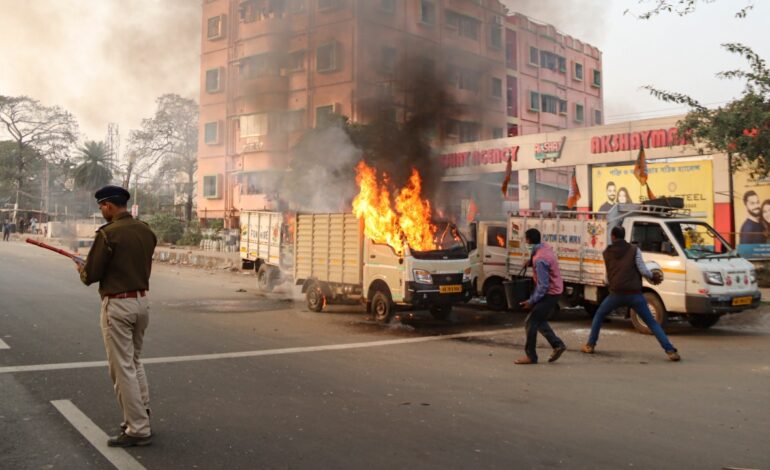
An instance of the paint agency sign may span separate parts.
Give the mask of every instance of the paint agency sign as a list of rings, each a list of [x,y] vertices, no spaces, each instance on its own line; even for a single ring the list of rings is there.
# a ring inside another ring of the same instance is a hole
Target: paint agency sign
[[[565,135],[561,140],[535,144],[535,159],[541,162],[545,162],[547,160],[552,160],[554,161],[560,158],[563,150],[566,139]]]

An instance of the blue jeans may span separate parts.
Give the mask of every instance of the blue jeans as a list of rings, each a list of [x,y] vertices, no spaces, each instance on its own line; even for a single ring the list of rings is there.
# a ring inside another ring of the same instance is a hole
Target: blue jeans
[[[599,334],[603,321],[607,314],[620,307],[631,307],[649,328],[660,344],[666,352],[677,351],[669,341],[667,336],[661,327],[654,318],[642,293],[626,295],[622,294],[611,294],[603,300],[593,319],[590,335],[587,344],[595,346],[598,340]]]

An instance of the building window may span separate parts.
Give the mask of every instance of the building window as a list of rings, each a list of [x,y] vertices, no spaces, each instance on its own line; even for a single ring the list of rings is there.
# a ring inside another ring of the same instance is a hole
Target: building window
[[[208,122],[204,124],[204,140],[205,144],[211,145],[215,145],[219,143],[219,124],[218,120],[213,122]]]
[[[465,90],[475,92],[479,91],[480,74],[473,70],[455,66],[448,66],[448,81],[456,86],[455,87],[461,90]]]
[[[480,21],[472,17],[460,14],[450,10],[446,10],[446,27],[450,29],[456,30],[459,35],[471,39],[477,40]]]
[[[568,109],[568,104],[566,100],[559,100],[559,114],[562,115],[567,115]]]
[[[379,68],[380,72],[387,75],[391,75],[395,73],[397,58],[397,50],[394,48],[385,46],[381,48],[380,53],[380,59]]]
[[[601,87],[601,73],[599,70],[593,69],[593,78],[592,85],[595,87]]]
[[[305,66],[305,51],[296,51],[290,53],[287,60],[286,69],[292,72],[297,71],[304,70]]]
[[[240,138],[244,139],[260,137],[268,134],[268,114],[264,113],[254,114],[240,116],[239,125],[240,123]]]
[[[515,31],[506,31],[506,64],[508,68],[515,70],[517,69],[517,39]]]
[[[584,105],[576,103],[575,108],[575,122],[580,122],[580,123],[584,122]]]
[[[420,19],[421,23],[428,25],[434,25],[436,21],[436,15],[435,4],[431,1],[421,0],[420,15]]]
[[[504,133],[503,128],[492,128],[492,138],[495,139],[503,138],[504,137]]]
[[[204,175],[203,178],[203,197],[210,199],[216,199],[220,197],[219,184],[219,175]]]
[[[497,49],[501,49],[503,40],[502,37],[503,31],[502,22],[502,18],[498,16],[495,16],[493,22],[490,27],[490,44],[492,48]]]
[[[394,13],[396,8],[396,0],[380,0],[380,9],[386,12],[390,13]]]
[[[530,92],[530,102],[529,107],[530,111],[540,112],[540,94],[536,92]]]
[[[341,7],[342,0],[317,0],[318,10],[323,11],[335,9]]]
[[[566,59],[563,57],[553,53],[546,51],[540,51],[540,66],[554,71],[558,70],[561,72],[566,72]]]
[[[221,82],[222,68],[216,68],[214,69],[210,69],[206,71],[206,92],[210,93],[214,93],[222,91]]]
[[[469,122],[459,121],[459,143],[471,142],[479,141],[479,125],[474,122]]]
[[[583,65],[580,63],[575,62],[574,67],[574,79],[578,81],[582,81],[583,79]]]
[[[518,101],[517,82],[517,78],[512,76],[507,76],[507,95],[506,99],[507,105],[507,115],[510,117],[518,117]]]
[[[494,98],[502,98],[502,81],[500,78],[492,77],[491,82],[491,96]]]
[[[541,106],[540,111],[553,114],[567,114],[567,102],[564,100],[562,100],[555,96],[544,94],[541,97]]]
[[[597,125],[601,125],[602,123],[602,114],[601,110],[594,110],[594,124]]]
[[[508,137],[515,137],[519,135],[518,125],[516,124],[508,124]]]
[[[224,30],[225,20],[224,22],[225,15],[220,15],[215,17],[209,18],[207,22],[207,40],[213,40],[220,39],[224,37]]]
[[[538,49],[534,47],[530,47],[529,52],[529,64],[534,66],[538,66],[540,62],[539,54],[539,50]]]
[[[329,44],[322,45],[317,48],[316,55],[316,68],[317,72],[331,72],[337,70],[337,43],[327,43]]]
[[[315,117],[316,127],[323,127],[329,124],[333,121],[333,117],[335,113],[335,105],[327,105],[325,106],[321,106],[316,108]]]

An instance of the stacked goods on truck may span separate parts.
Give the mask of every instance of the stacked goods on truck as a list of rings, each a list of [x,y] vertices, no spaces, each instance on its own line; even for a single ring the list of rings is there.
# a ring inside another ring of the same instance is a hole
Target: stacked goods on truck
[[[613,226],[623,226],[628,241],[640,247],[645,262],[663,271],[664,279],[660,286],[644,281],[644,294],[657,321],[664,326],[672,319],[684,319],[697,328],[707,328],[716,324],[722,315],[758,307],[760,299],[755,269],[751,263],[744,259],[708,224],[690,216],[688,211],[665,206],[638,204],[619,204],[607,213],[561,212],[528,212],[510,213],[505,227],[499,222],[476,223],[470,230],[505,230],[507,242],[505,248],[487,237],[472,237],[471,260],[480,258],[495,265],[475,262],[473,268],[475,281],[502,285],[502,280],[516,278],[530,257],[530,248],[525,245],[524,234],[530,227],[540,230],[543,241],[551,245],[559,258],[560,267],[565,283],[565,300],[572,305],[582,305],[592,314],[607,294],[605,266],[602,253],[610,242],[609,235]],[[626,313],[639,331],[649,333],[646,325],[632,309]],[[502,261],[506,269],[499,269]],[[531,269],[525,272],[531,277]]]
[[[254,269],[257,275],[257,284],[259,289],[265,292],[269,292],[277,285],[285,281],[291,275],[293,264],[293,238],[295,214],[264,211],[243,211],[240,216],[241,233],[240,244],[240,251],[243,269]]]
[[[397,253],[390,245],[374,242],[364,234],[364,223],[351,213],[325,213],[321,214],[298,214],[296,220],[294,277],[296,284],[301,286],[310,310],[320,312],[326,305],[360,303],[381,322],[389,321],[397,306],[428,309],[435,318],[445,319],[450,315],[453,304],[467,302],[471,297],[470,268],[465,241],[454,226],[448,223],[436,223],[435,250],[417,251],[406,245],[402,253]]]

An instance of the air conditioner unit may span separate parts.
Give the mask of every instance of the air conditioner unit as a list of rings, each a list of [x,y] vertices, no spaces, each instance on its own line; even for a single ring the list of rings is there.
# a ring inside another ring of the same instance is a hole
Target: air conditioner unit
[[[210,18],[209,21],[207,33],[207,40],[215,40],[220,39],[225,37],[226,25],[226,15],[223,14],[216,17]],[[216,27],[212,28],[212,23],[210,22],[216,18]]]

